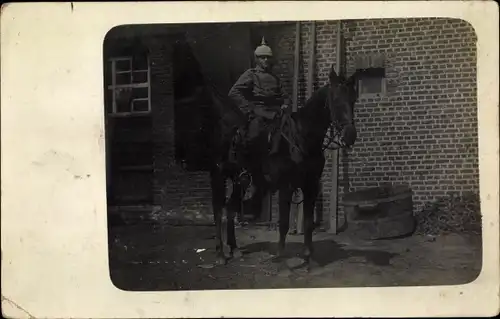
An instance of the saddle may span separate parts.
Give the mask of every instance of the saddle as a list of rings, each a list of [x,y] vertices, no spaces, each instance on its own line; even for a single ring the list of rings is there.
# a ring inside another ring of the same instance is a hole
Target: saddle
[[[270,131],[267,136],[267,142],[269,150],[269,155],[278,153],[282,137],[288,142],[288,147],[291,160],[295,163],[299,163],[303,158],[302,153],[303,155],[302,141],[298,133],[298,129],[295,121],[290,114],[285,113],[280,116],[279,123],[276,128]],[[237,162],[237,154],[247,149],[246,140],[247,142],[246,136],[248,129],[248,122],[246,126],[235,129],[231,142],[229,157],[230,161]]]

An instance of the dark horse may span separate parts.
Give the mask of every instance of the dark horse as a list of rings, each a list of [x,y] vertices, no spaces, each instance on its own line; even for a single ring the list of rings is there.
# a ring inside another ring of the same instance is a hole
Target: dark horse
[[[356,140],[356,129],[354,123],[353,107],[356,101],[355,74],[347,79],[337,75],[332,66],[329,76],[329,82],[317,90],[306,102],[305,106],[290,115],[288,123],[296,127],[287,134],[283,133],[280,143],[278,152],[269,159],[271,170],[271,181],[266,185],[257,185],[257,187],[266,187],[273,192],[279,190],[279,231],[280,235],[278,252],[278,256],[282,256],[284,251],[286,236],[289,230],[289,216],[292,197],[295,190],[301,188],[303,195],[304,223],[305,230],[304,237],[304,258],[307,264],[313,252],[312,237],[314,226],[314,208],[319,189],[319,182],[325,165],[324,148],[324,142],[329,132],[337,132],[335,142],[338,147],[350,147]],[[236,243],[234,217],[236,212],[240,212],[243,186],[241,175],[242,164],[231,164],[227,157],[234,134],[220,133],[215,135],[212,151],[214,165],[211,171],[212,203],[216,227],[216,246],[217,262],[224,265],[227,261],[223,247],[223,237],[227,237],[227,244],[230,249],[230,257],[240,258],[241,254]],[[230,179],[232,183],[232,194],[226,199],[226,179]],[[223,234],[223,211],[227,225],[226,234]],[[329,145],[335,139],[330,138]]]

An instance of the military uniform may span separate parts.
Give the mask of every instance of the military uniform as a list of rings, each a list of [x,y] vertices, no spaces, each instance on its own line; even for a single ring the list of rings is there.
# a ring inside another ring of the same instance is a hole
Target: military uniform
[[[239,78],[230,90],[228,95],[248,117],[248,126],[243,138],[249,152],[253,163],[251,170],[255,172],[258,170],[266,175],[267,171],[265,163],[265,158],[268,154],[268,135],[275,132],[280,124],[278,114],[284,105],[289,106],[290,100],[283,89],[279,78],[270,71],[268,68],[258,64],[256,67],[245,71]],[[263,38],[262,45],[256,48],[255,53],[256,58],[268,57],[272,57],[272,50],[265,44]],[[279,140],[278,134],[273,134],[273,150],[276,147]],[[264,162],[264,166],[260,165]]]

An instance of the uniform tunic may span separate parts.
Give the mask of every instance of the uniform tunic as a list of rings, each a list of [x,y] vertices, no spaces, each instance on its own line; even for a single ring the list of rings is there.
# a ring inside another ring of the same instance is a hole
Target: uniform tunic
[[[230,90],[229,97],[233,99],[244,113],[251,113],[256,108],[260,108],[267,111],[277,111],[284,104],[289,104],[289,100],[282,88],[279,78],[273,74],[265,71],[258,67],[247,70],[243,73]]]
[[[249,138],[252,139],[262,132],[263,129],[268,129],[272,123],[258,114],[260,109],[267,112],[277,112],[283,104],[289,105],[289,99],[282,87],[279,78],[273,74],[265,71],[258,67],[247,70],[243,73],[230,90],[228,95],[239,107],[245,114],[248,114],[251,121],[249,127]]]

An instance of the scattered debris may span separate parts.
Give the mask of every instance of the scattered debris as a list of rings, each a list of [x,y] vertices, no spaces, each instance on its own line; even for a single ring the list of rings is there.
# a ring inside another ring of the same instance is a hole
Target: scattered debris
[[[481,234],[481,221],[480,200],[477,194],[463,196],[451,195],[436,202],[428,204],[419,212],[415,216],[418,223],[415,233],[423,235],[439,235],[447,233],[456,233],[461,234],[466,233],[477,234]]]
[[[214,265],[212,264],[201,264],[197,266],[204,269],[209,269],[214,268]]]
[[[202,252],[206,250],[205,248],[200,248],[202,249],[196,249],[196,253],[198,253]]]
[[[427,235],[427,237],[426,241],[431,242],[432,242],[436,241],[436,237],[432,235]]]

